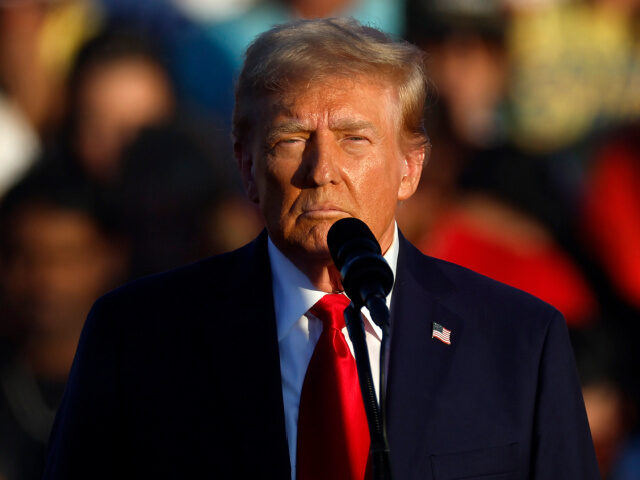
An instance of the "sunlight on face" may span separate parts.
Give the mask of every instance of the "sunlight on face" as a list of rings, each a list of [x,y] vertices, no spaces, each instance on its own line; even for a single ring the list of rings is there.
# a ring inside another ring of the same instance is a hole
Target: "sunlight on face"
[[[400,122],[397,94],[390,85],[368,78],[337,77],[299,89],[278,101],[273,100],[268,104],[263,130],[256,134],[250,150],[252,168],[248,182],[250,195],[260,205],[270,236],[279,249],[289,256],[301,255],[329,259],[326,243],[327,231],[336,220],[346,217],[356,217],[368,224],[385,251],[393,239],[394,215],[397,201],[409,198],[418,182],[408,181],[413,172],[401,147]]]

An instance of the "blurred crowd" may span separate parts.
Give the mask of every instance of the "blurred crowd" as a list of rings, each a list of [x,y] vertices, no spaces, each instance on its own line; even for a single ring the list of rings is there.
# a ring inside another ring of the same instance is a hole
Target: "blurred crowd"
[[[245,198],[232,156],[230,133],[234,78],[242,62],[242,52],[257,33],[289,19],[349,15],[424,47],[432,85],[426,124],[433,148],[417,194],[398,208],[398,223],[404,234],[425,253],[452,261],[529,292],[556,306],[565,316],[571,335],[602,478],[613,480],[640,479],[639,381],[640,342],[640,0],[0,0],[0,480],[32,480],[41,476],[47,439],[86,315],[96,297],[124,282],[235,248],[251,240],[263,227],[257,210]]]

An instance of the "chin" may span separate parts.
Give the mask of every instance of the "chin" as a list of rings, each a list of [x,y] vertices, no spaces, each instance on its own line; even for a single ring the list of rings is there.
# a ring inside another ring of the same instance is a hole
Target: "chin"
[[[309,230],[300,231],[296,234],[283,239],[283,248],[280,249],[284,252],[287,251],[295,256],[322,263],[327,263],[331,262],[331,257],[327,243],[327,232],[331,226],[331,222],[326,225],[319,225]]]
[[[335,220],[328,220],[316,223],[309,228],[300,238],[301,243],[308,245],[308,249],[317,253],[321,252],[328,252],[327,238],[328,232]]]
[[[325,236],[321,238],[315,238],[311,235],[298,242],[296,250],[299,255],[303,255],[309,258],[319,259],[317,260],[326,259],[332,259],[326,242],[326,233]]]
[[[331,255],[325,241],[325,245],[314,245],[310,246],[306,245],[302,246],[301,250],[303,254],[310,258],[315,259],[321,263],[328,263],[332,262]]]

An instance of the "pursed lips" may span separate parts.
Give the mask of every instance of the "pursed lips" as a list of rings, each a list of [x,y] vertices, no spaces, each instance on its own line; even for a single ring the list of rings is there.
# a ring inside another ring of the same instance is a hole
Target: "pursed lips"
[[[335,217],[339,215],[346,216],[344,215],[349,215],[345,210],[333,204],[317,204],[313,205],[307,206],[303,208],[300,216],[310,218],[326,218]]]

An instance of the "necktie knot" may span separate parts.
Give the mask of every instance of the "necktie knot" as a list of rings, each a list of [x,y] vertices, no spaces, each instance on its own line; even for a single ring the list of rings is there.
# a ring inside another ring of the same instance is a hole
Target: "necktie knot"
[[[339,294],[327,294],[318,301],[310,310],[310,312],[322,321],[324,328],[330,327],[341,331],[345,326],[344,311],[350,303],[349,299],[345,295]]]

